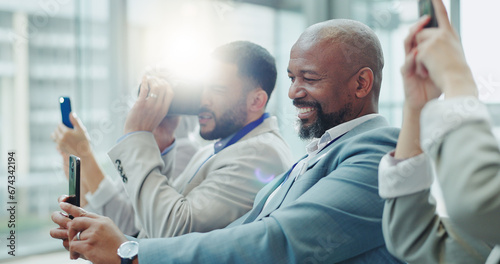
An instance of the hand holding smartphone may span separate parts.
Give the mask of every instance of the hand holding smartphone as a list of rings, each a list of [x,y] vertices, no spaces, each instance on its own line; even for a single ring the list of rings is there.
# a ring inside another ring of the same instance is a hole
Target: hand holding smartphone
[[[438,27],[438,24],[437,19],[435,14],[434,9],[432,2],[432,0],[419,0],[419,17],[421,17],[424,15],[429,15],[431,18],[430,22],[425,26],[425,28],[434,27]]]
[[[69,161],[69,196],[66,201],[67,202],[74,205],[79,207],[80,205],[80,158],[76,156],[70,154]],[[70,218],[72,218],[71,215]]]
[[[62,119],[63,124],[70,128],[74,128],[69,118],[69,115],[72,110],[71,109],[71,102],[69,97],[65,97],[61,96],[59,99],[61,111]]]

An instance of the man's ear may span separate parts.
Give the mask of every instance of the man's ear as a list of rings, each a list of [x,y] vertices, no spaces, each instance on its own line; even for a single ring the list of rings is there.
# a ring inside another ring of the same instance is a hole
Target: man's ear
[[[360,69],[356,75],[356,82],[357,86],[355,94],[357,98],[363,98],[367,96],[370,92],[371,91],[373,86],[374,76],[373,72],[369,67],[365,67],[361,69]]]
[[[260,87],[255,89],[250,92],[249,93],[247,97],[247,106],[249,110],[249,111],[256,112],[260,111],[265,108],[268,100],[268,96],[266,92],[261,88]]]

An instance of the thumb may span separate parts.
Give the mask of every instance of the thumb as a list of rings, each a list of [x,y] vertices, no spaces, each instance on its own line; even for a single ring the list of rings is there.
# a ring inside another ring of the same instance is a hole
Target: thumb
[[[82,125],[81,120],[80,120],[75,112],[71,112],[69,116],[70,121],[74,127],[76,129],[80,129],[80,130],[82,129]]]

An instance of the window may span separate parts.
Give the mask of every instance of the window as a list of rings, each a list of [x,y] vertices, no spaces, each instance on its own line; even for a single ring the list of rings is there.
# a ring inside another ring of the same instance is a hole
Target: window
[[[462,42],[466,58],[472,70],[479,92],[479,99],[487,103],[488,108],[491,115],[494,128],[493,131],[497,138],[500,139],[500,67],[497,62],[500,61],[500,51],[498,47],[500,40],[500,35],[495,33],[494,26],[500,24],[500,17],[496,16],[496,11],[500,6],[500,2],[493,0],[461,1],[461,2],[461,23],[460,21]]]
[[[14,219],[6,209],[0,212],[0,233],[4,242],[10,232],[15,231],[15,256],[40,253],[61,248],[61,242],[48,238],[48,231],[55,226],[50,219],[51,212],[58,210],[57,197],[67,192],[67,181],[62,170],[62,160],[50,138],[52,132],[60,122],[61,118],[58,103],[59,96],[70,96],[73,100],[73,110],[78,112],[85,119],[90,132],[107,116],[106,104],[114,93],[110,85],[109,61],[106,55],[109,51],[108,1],[0,1],[0,124],[2,128],[0,140],[2,176],[7,169],[6,164],[8,152],[15,152],[16,165],[15,182],[7,182],[3,176],[0,185],[0,201],[16,201]],[[15,187],[15,193],[11,200],[7,185]],[[0,259],[9,258],[8,250],[1,250]],[[109,141],[117,136],[110,131],[109,135],[101,140]],[[11,220],[16,225],[6,225]]]

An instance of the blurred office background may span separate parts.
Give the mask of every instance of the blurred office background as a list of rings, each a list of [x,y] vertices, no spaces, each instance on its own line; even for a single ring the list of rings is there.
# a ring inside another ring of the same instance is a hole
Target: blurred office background
[[[49,214],[58,209],[57,197],[67,192],[67,183],[62,170],[62,161],[49,135],[61,121],[58,98],[63,95],[71,97],[73,109],[85,123],[92,140],[94,151],[107,174],[117,177],[113,167],[106,154],[121,134],[125,117],[135,98],[139,81],[145,69],[168,63],[186,78],[197,79],[203,67],[201,59],[217,46],[236,40],[248,40],[264,46],[276,57],[278,69],[278,82],[267,111],[279,117],[281,131],[292,148],[296,158],[303,155],[305,142],[298,140],[294,126],[296,113],[287,96],[289,81],[286,72],[290,48],[303,30],[311,24],[333,18],[351,18],[364,22],[375,30],[381,41],[386,55],[380,111],[394,127],[401,124],[403,93],[399,69],[403,61],[403,42],[410,25],[418,19],[417,0],[182,0],[0,0],[0,176],[0,207],[7,207],[7,153],[14,150],[16,154],[16,257],[8,256],[6,247],[8,213],[5,209],[0,210],[0,263],[19,259],[24,264],[22,256],[37,255],[61,250],[61,242],[49,238],[49,229],[54,227]],[[496,0],[446,0],[453,25],[461,35],[467,57],[480,88],[480,98],[487,102],[494,116],[494,123],[500,126],[500,54],[499,50],[500,38],[494,25],[500,25],[500,18],[496,13],[500,8],[500,2]]]

